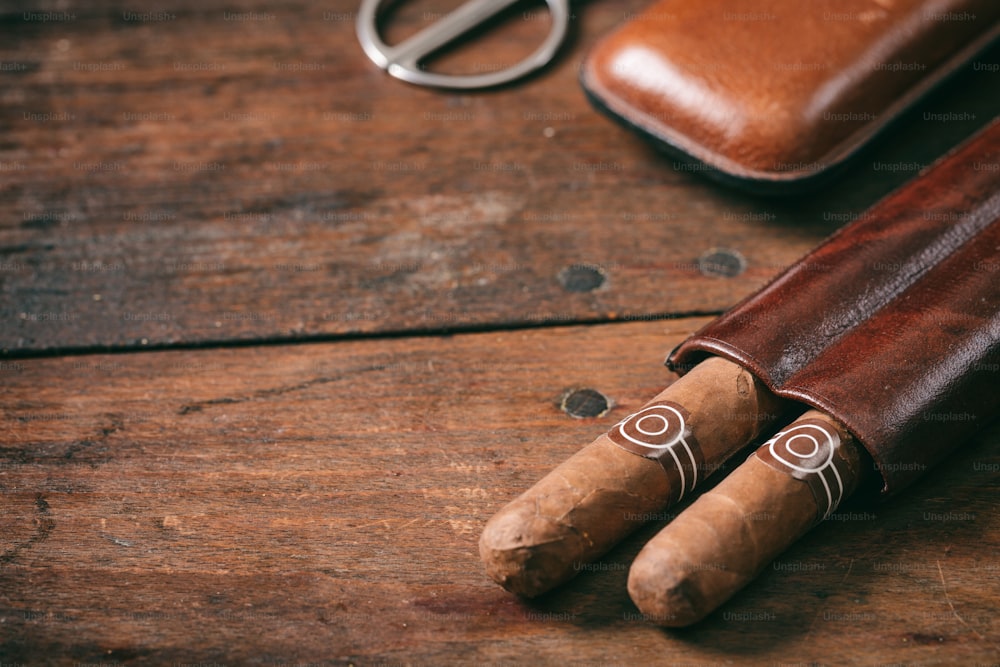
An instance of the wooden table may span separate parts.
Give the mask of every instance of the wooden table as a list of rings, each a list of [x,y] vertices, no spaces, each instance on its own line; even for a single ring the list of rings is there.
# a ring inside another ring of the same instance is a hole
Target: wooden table
[[[760,200],[709,184],[592,111],[575,81],[581,57],[596,38],[646,4],[639,0],[578,3],[569,45],[546,72],[507,89],[458,95],[416,88],[392,80],[365,60],[353,36],[356,3],[170,1],[151,9],[97,0],[87,4],[2,2],[0,34],[0,420],[0,664],[446,665],[996,664],[1000,658],[1000,515],[996,512],[1000,429],[989,430],[922,482],[886,504],[845,506],[704,623],[684,631],[665,631],[645,623],[624,591],[628,564],[660,524],[651,524],[563,588],[532,602],[516,599],[484,576],[475,546],[484,522],[495,510],[674,379],[660,364],[669,349],[995,116],[1000,102],[995,48],[907,116],[845,177],[814,197]],[[492,66],[517,59],[546,28],[544,13],[528,7],[482,52],[444,57],[441,67]],[[428,0],[399,8],[388,31],[395,38],[448,8],[445,0]],[[581,388],[601,392],[611,407],[601,416],[563,410],[565,396]]]

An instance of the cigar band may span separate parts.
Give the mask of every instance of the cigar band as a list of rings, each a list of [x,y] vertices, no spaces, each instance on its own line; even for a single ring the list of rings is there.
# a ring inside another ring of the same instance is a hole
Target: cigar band
[[[699,480],[699,469],[704,469],[705,462],[703,452],[693,436],[689,424],[689,413],[681,406],[673,402],[666,401],[647,406],[619,422],[608,432],[607,437],[616,445],[635,454],[658,461],[670,477],[671,488],[676,490],[675,502],[695,487]]]
[[[773,469],[787,473],[806,484],[815,498],[817,509],[817,521],[825,519],[836,509],[844,494],[846,477],[850,473],[840,453],[841,440],[838,430],[828,423],[817,419],[806,419],[795,423],[775,436],[756,450],[755,456]]]

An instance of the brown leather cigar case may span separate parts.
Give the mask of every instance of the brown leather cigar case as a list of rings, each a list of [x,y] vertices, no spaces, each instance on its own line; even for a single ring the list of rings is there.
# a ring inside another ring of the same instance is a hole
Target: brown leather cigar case
[[[710,353],[742,364],[778,394],[825,411],[843,423],[872,456],[884,480],[884,493],[896,492],[935,464],[1000,412],[1000,118],[963,145],[884,200],[743,302],[678,346],[666,362],[680,373]]]
[[[599,41],[586,58],[581,73],[581,83],[594,105],[685,161],[682,166],[758,192],[793,192],[819,183],[933,86],[989,45],[1000,33],[1000,1],[981,0],[661,0]]]

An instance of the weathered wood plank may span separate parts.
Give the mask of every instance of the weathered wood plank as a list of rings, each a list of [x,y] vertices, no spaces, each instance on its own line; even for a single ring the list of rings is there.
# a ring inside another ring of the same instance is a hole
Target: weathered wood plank
[[[177,2],[163,3],[147,18],[118,2],[98,2],[65,10],[37,4],[56,18],[41,21],[17,2],[0,7],[0,86],[0,349],[8,352],[289,338],[356,333],[445,329],[715,312],[732,304],[995,114],[1000,89],[990,68],[973,67],[906,119],[845,180],[817,196],[796,201],[759,200],[724,190],[683,171],[590,109],[576,83],[576,66],[593,40],[645,3],[589,3],[579,8],[572,43],[549,70],[517,86],[485,93],[449,94],[412,87],[386,77],[364,58],[353,35],[354,2],[273,3]],[[464,62],[485,67],[513,58],[529,47],[544,19],[529,6],[512,36],[504,35]],[[391,32],[399,35],[447,8],[446,0],[431,0],[401,9]],[[735,250],[747,263],[737,279],[722,278],[700,259],[715,248]],[[581,263],[600,270],[568,281],[565,269]],[[951,123],[928,118],[924,113],[958,112]],[[996,52],[978,64],[996,64]]]
[[[656,528],[653,524],[564,588],[532,603],[517,600],[485,578],[475,544],[484,521],[509,499],[672,380],[660,364],[665,351],[705,321],[689,319],[371,341],[8,360],[0,368],[0,660],[32,665],[89,663],[352,664],[886,664],[991,664],[999,647],[1000,529],[994,494],[1000,477],[996,427],[899,498],[879,507],[849,506],[794,547],[732,602],[690,631],[656,630],[641,619],[624,592],[628,563]],[[614,404],[604,418],[574,419],[559,410],[560,398],[573,387],[595,388]]]

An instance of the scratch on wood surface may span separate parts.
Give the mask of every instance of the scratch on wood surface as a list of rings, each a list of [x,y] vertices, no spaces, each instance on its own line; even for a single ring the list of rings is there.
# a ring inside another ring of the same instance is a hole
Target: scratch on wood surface
[[[0,552],[0,564],[7,564],[14,563],[22,552],[47,539],[55,527],[55,522],[49,515],[49,504],[40,492],[35,499],[35,505],[38,515],[34,521],[35,527],[35,533],[22,542]]]
[[[32,439],[30,431],[25,431],[23,435],[16,429],[7,429],[11,441],[16,439],[20,446],[8,447],[0,447],[0,459],[19,465],[34,463],[72,464],[85,463],[95,466],[99,463],[105,463],[110,460],[110,456],[99,457],[95,455],[83,458],[76,456],[89,450],[106,445],[111,436],[125,430],[125,419],[120,413],[104,413],[103,417],[105,421],[99,425],[93,435],[68,440],[64,452],[54,456],[48,447],[43,447]],[[14,413],[13,419],[23,423],[30,423],[32,418]]]
[[[938,559],[936,563],[942,585],[942,587],[946,601],[954,616],[961,624],[967,628],[980,639],[984,639],[983,635],[965,621],[958,613],[953,604],[949,594],[941,565]]]
[[[75,455],[96,445],[103,444],[112,436],[125,428],[124,420],[121,415],[114,413],[109,413],[104,415],[108,420],[107,424],[100,427],[97,433],[94,437],[82,439],[69,446],[63,456],[63,458],[68,460],[74,458]]]
[[[826,606],[826,602],[823,602],[813,617],[806,632],[805,636],[808,637],[812,634],[816,623],[823,613]],[[837,586],[842,586],[847,579],[851,574],[855,558],[852,557],[849,562],[848,567],[844,575]]]
[[[456,196],[432,195],[398,200],[399,204],[413,212],[417,221],[421,227],[432,227],[437,230],[461,230],[472,226],[478,229],[484,222],[493,225],[505,223],[513,214],[525,206],[523,197],[500,191],[488,191],[483,193]]]
[[[327,377],[317,377],[310,380],[292,385],[283,385],[276,387],[261,389],[246,395],[235,397],[223,397],[203,400],[182,405],[178,410],[179,416],[201,411],[206,407],[217,405],[229,405],[252,401],[273,396],[278,396],[307,389],[317,385],[329,384],[343,379],[345,374]],[[360,374],[379,369],[371,366],[352,371],[352,374]]]
[[[846,572],[841,580],[842,585],[850,575],[852,571],[853,565],[855,558],[851,558]]]
[[[393,527],[389,519],[380,519],[373,522],[363,524],[352,527],[356,530],[363,530],[378,526],[381,526],[389,530],[393,530]]]
[[[437,518],[430,518],[418,517],[409,519],[401,518],[384,518],[349,527],[353,530],[360,531],[376,528],[382,528],[389,531],[397,532],[405,528],[429,528],[443,524],[447,524],[452,530],[462,534],[475,529],[473,521],[445,517]],[[446,510],[458,510],[459,508],[450,507]]]
[[[119,546],[130,547],[134,546],[133,542],[105,534],[100,535],[105,539]]]

